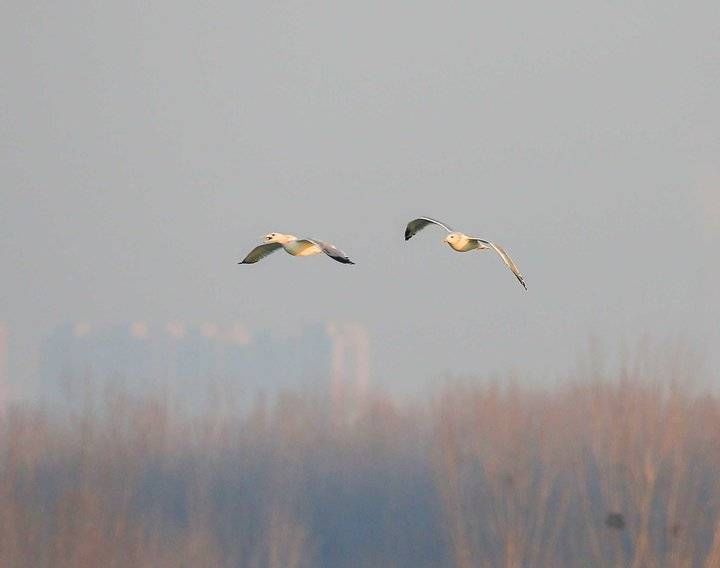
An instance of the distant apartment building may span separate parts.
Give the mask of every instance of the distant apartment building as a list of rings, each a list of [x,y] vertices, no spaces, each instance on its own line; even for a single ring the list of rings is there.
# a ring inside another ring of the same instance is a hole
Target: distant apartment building
[[[2,413],[9,398],[8,356],[8,331],[4,324],[0,321],[0,413]]]
[[[41,383],[46,395],[67,394],[79,385],[103,383],[116,381],[121,388],[135,391],[144,387],[160,386],[178,390],[193,396],[207,387],[209,381],[231,382],[246,393],[271,393],[283,389],[310,389],[328,393],[334,397],[363,397],[368,381],[369,339],[364,327],[352,324],[320,324],[307,326],[294,334],[280,334],[265,330],[252,332],[240,323],[222,324],[210,322],[194,325],[172,322],[154,325],[143,322],[133,322],[116,325],[100,325],[78,322],[60,325],[44,341],[41,348]]]

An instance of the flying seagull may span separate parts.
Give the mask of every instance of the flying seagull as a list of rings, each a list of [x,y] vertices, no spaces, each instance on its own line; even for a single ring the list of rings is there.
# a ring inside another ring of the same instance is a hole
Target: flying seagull
[[[274,232],[267,234],[263,239],[264,243],[254,248],[239,264],[252,264],[257,262],[282,247],[289,254],[296,256],[309,256],[324,253],[334,260],[346,264],[355,264],[345,254],[333,245],[314,239],[299,239],[295,236]]]
[[[470,237],[463,233],[454,231],[444,223],[428,217],[420,217],[409,222],[405,230],[405,240],[408,240],[428,225],[435,224],[445,229],[448,233],[443,242],[447,243],[452,249],[458,252],[465,252],[473,250],[484,251],[490,249],[494,250],[499,256],[503,262],[513,273],[523,287],[528,290],[522,275],[517,267],[506,251],[500,246],[490,241],[474,237]]]

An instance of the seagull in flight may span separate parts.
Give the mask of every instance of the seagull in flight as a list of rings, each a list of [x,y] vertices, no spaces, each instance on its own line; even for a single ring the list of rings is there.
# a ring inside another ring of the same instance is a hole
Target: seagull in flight
[[[314,239],[300,239],[292,235],[284,234],[276,232],[272,232],[263,237],[263,244],[256,247],[251,251],[247,255],[239,264],[254,264],[282,247],[289,254],[293,256],[309,256],[324,253],[332,259],[344,264],[356,264],[347,257],[347,255],[331,244]]]
[[[457,252],[465,252],[473,250],[484,251],[490,249],[494,250],[499,256],[503,262],[513,273],[525,290],[527,289],[523,276],[513,261],[505,250],[499,245],[490,241],[475,237],[471,237],[461,232],[455,231],[445,224],[437,220],[427,217],[420,217],[409,222],[405,230],[405,240],[407,241],[424,228],[429,225],[434,224],[444,228],[448,233],[443,242],[447,243],[451,248]]]

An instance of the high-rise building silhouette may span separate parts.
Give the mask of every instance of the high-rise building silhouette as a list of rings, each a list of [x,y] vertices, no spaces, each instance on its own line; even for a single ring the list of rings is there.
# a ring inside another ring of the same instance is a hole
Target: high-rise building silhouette
[[[327,331],[332,340],[332,352],[330,382],[330,390],[333,400],[338,401],[349,398],[356,400],[363,400],[367,394],[369,378],[369,341],[367,332],[364,327],[357,324],[336,324],[332,323],[327,325]]]
[[[9,390],[8,363],[8,331],[4,324],[0,321],[0,413],[3,411],[10,395]]]

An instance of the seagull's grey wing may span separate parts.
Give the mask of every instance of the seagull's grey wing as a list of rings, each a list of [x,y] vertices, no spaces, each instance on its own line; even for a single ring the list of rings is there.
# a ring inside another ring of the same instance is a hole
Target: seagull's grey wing
[[[335,260],[341,263],[348,264],[356,264],[351,260],[350,260],[346,254],[336,247],[334,245],[317,240],[313,239],[306,239],[318,245],[326,255]]]
[[[252,264],[257,262],[270,254],[280,248],[282,248],[282,244],[272,242],[274,243],[269,243],[260,245],[254,248],[239,264]]]
[[[409,222],[405,230],[405,240],[408,240],[418,232],[428,225],[433,224],[438,225],[443,228],[448,232],[452,232],[452,229],[445,224],[441,222],[431,218],[427,217],[420,217]]]
[[[514,262],[506,251],[500,246],[490,241],[479,239],[473,239],[484,245],[493,249],[499,256],[503,262],[513,273],[525,290],[527,290],[527,287],[524,281],[524,277]]]

